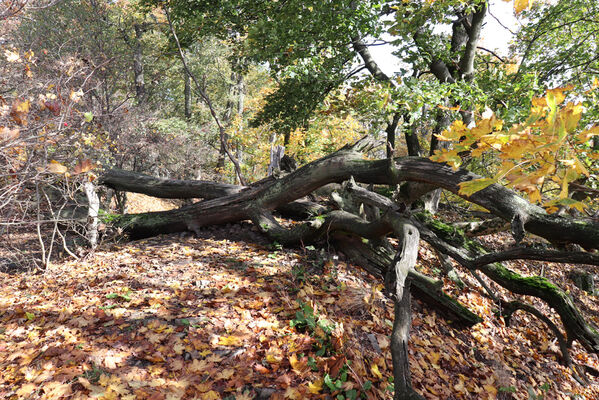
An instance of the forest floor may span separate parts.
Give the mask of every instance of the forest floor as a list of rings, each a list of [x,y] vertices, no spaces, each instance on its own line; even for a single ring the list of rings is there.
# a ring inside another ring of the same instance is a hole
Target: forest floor
[[[150,399],[392,399],[392,368],[389,337],[393,318],[393,304],[381,293],[382,285],[367,273],[346,262],[342,255],[321,252],[311,247],[284,250],[253,231],[248,223],[206,229],[201,236],[170,235],[120,244],[103,244],[95,253],[79,260],[54,261],[44,272],[0,272],[0,398],[14,399],[61,398]],[[559,364],[560,352],[554,335],[539,319],[521,312],[515,314],[509,327],[494,315],[495,305],[465,271],[460,271],[467,288],[459,290],[447,279],[443,288],[484,319],[471,329],[459,329],[415,299],[410,351],[414,386],[426,399],[599,399],[599,379],[589,376],[591,384],[583,388],[572,376],[572,372]],[[574,287],[565,275],[566,265],[531,262],[512,262],[509,267],[525,275],[543,274],[568,291],[591,322],[599,325],[599,301]],[[422,245],[417,269],[429,275],[439,275],[438,263],[431,249]],[[599,357],[585,353],[575,342],[571,354],[576,363],[599,369]],[[158,201],[136,196],[129,212],[168,207]],[[486,244],[499,248],[509,246],[512,239],[506,234],[485,237]],[[557,322],[558,318],[536,299],[526,298]],[[501,295],[502,290],[489,283]]]

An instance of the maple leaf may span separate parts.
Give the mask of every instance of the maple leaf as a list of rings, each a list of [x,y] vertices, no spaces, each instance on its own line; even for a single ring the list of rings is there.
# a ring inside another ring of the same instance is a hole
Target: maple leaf
[[[529,0],[514,0],[514,10],[516,14],[520,14],[523,10],[528,8],[530,7],[530,3]]]
[[[91,161],[92,160],[86,159],[85,160],[78,162],[74,168],[73,173],[75,175],[87,172],[95,168],[97,166]]]
[[[489,178],[482,178],[478,179],[474,179],[469,181],[459,183],[459,188],[460,186],[459,192],[461,195],[470,196],[475,193],[487,187],[496,182],[495,179]]]
[[[260,364],[255,364],[254,369],[258,372],[263,374],[267,374],[270,373],[270,370],[262,365]]]
[[[308,384],[308,388],[310,392],[310,393],[315,394],[319,393],[322,389],[324,381],[323,379],[320,379],[318,380]]]
[[[228,379],[235,374],[235,370],[233,369],[224,369],[216,375],[215,380],[226,380]]]
[[[13,63],[21,60],[21,58],[18,52],[19,51],[14,51],[7,49],[5,49],[4,52],[5,57],[8,62]]]
[[[194,359],[191,365],[189,366],[189,370],[193,372],[203,372],[212,367],[214,365],[213,364],[206,361],[207,360],[202,360]]]
[[[239,393],[235,394],[235,399],[238,400],[250,400],[254,399],[254,396],[249,392],[251,391],[246,391],[240,394]]]
[[[289,361],[293,371],[300,376],[304,374],[309,368],[307,364],[307,357],[303,357],[303,358],[298,360],[296,354],[292,354],[289,358]]]
[[[232,336],[221,336],[218,341],[219,346],[220,345],[227,346],[239,346],[241,345],[243,341],[241,337],[230,335]]]

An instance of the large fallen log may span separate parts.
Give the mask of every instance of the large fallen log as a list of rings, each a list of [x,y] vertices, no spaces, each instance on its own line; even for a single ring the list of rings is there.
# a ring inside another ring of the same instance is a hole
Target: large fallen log
[[[250,186],[241,190],[233,189],[234,193],[196,203],[176,210],[154,213],[127,215],[118,218],[115,223],[133,238],[147,237],[159,234],[189,230],[198,231],[202,226],[227,223],[251,218],[255,213],[268,212],[305,196],[322,186],[334,182],[341,182],[353,176],[356,181],[375,184],[398,184],[405,181],[421,182],[443,188],[459,195],[459,183],[481,177],[464,170],[453,171],[450,167],[422,158],[408,157],[391,160],[365,160],[362,154],[376,145],[371,139],[365,137],[352,146],[347,146],[326,157],[306,165],[281,179],[268,180],[257,186]],[[513,191],[495,183],[469,197],[463,196],[469,201],[484,207],[497,216],[509,222],[520,220],[525,230],[545,238],[553,243],[575,243],[587,249],[599,249],[599,225],[591,221],[570,218],[546,213],[544,209],[530,203]]]

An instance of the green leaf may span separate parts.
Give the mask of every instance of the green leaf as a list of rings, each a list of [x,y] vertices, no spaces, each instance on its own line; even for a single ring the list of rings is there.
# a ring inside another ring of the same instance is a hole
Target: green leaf
[[[83,115],[86,122],[90,123],[93,119],[94,117],[93,113],[89,112],[85,112]]]
[[[372,382],[368,380],[364,382],[363,386],[363,390],[365,390],[366,391],[371,389],[372,387]]]
[[[315,358],[309,356],[307,364],[313,371],[318,371],[318,366],[317,366]]]
[[[26,319],[30,321],[34,319],[35,318],[35,314],[34,313],[26,312],[25,313]]]
[[[337,388],[332,380],[331,376],[327,373],[324,378],[324,382],[331,391],[333,391],[337,390]]]

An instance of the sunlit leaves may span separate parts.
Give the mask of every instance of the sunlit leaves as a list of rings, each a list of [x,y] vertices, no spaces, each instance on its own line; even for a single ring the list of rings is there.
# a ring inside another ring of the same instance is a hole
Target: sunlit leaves
[[[4,55],[7,61],[11,63],[16,62],[21,60],[21,58],[18,52],[18,51],[11,50],[9,49],[5,49],[4,51]]]
[[[460,189],[459,191],[461,195],[470,196],[475,193],[487,187],[496,182],[495,179],[487,178],[480,178],[482,179],[477,179],[465,182],[459,184]]]
[[[533,2],[530,0],[514,0],[514,10],[516,14],[518,14],[522,12],[524,10],[530,7],[530,4]]]
[[[459,194],[469,196],[496,182],[504,184],[525,193],[530,202],[543,204],[549,211],[553,211],[557,205],[582,209],[581,203],[568,200],[568,184],[590,174],[586,159],[596,159],[596,152],[589,147],[588,141],[599,133],[597,126],[580,130],[579,125],[585,109],[581,104],[571,102],[565,103],[567,92],[574,87],[569,86],[548,90],[545,97],[533,99],[528,120],[505,129],[501,121],[493,117],[479,121],[475,127],[469,129],[459,122],[454,122],[449,129],[438,135],[438,139],[453,142],[449,149],[436,152],[430,159],[439,162],[444,162],[455,168],[461,166],[463,154],[469,154],[473,157],[479,157],[491,153],[496,154],[498,162],[495,167],[495,176],[460,183]]]

